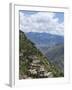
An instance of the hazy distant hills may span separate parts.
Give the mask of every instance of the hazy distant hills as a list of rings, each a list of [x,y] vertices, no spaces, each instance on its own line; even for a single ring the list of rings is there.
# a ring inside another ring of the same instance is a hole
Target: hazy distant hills
[[[26,33],[26,36],[37,45],[44,46],[48,46],[46,47],[51,46],[58,44],[63,44],[64,40],[64,37],[62,36],[55,35],[47,33],[43,33],[33,32],[28,32],[30,33]]]

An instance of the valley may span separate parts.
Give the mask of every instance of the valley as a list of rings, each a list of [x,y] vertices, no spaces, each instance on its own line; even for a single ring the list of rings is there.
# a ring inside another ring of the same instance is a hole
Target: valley
[[[49,61],[59,68],[63,73],[64,71],[64,37],[62,36],[55,35],[46,33],[42,33],[32,32],[28,32],[30,33],[26,33],[26,35],[31,41],[35,43],[36,47],[49,59]]]
[[[19,33],[19,77],[20,81],[22,79],[26,79],[30,78],[28,79],[37,78],[48,78],[59,77],[63,77],[64,76],[63,72],[59,69],[58,70],[57,66],[50,62],[49,58],[48,58],[40,51],[41,50],[37,48],[36,44],[29,39],[26,35],[25,33],[20,30]]]

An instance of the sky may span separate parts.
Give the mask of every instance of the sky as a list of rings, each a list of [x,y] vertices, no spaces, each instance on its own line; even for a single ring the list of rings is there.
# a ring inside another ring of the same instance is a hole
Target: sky
[[[61,35],[63,36],[64,34],[64,13],[62,12],[48,12],[34,11],[26,11],[22,10],[24,11],[19,11],[20,21],[20,25],[19,26],[20,30],[21,30],[27,33],[28,32],[36,32],[43,33],[43,32],[52,34]]]

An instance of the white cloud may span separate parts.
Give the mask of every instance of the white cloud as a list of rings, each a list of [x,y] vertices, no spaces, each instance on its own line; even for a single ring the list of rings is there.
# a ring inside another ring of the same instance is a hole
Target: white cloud
[[[59,18],[55,17],[56,14],[54,13],[42,12],[38,12],[34,14],[28,15],[26,15],[22,12],[20,12],[20,29],[25,32],[45,32],[53,34],[63,35],[64,33],[64,22],[60,23],[59,22]]]

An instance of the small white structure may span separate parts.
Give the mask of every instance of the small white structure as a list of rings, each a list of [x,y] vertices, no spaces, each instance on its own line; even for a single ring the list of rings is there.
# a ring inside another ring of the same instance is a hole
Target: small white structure
[[[30,55],[32,56],[27,56],[30,58],[36,60],[38,57],[34,55]]]
[[[49,73],[44,73],[44,76],[49,77],[53,77],[52,72],[47,72]]]
[[[31,70],[33,68],[34,69],[35,67],[35,69],[40,67],[40,65],[39,64],[31,63],[30,66]]]
[[[36,64],[41,62],[39,61],[41,60],[33,60],[32,64],[33,63]]]
[[[36,69],[30,69],[29,72],[34,75],[38,74],[37,73]]]
[[[41,66],[40,69],[40,71],[45,71],[44,66]]]

